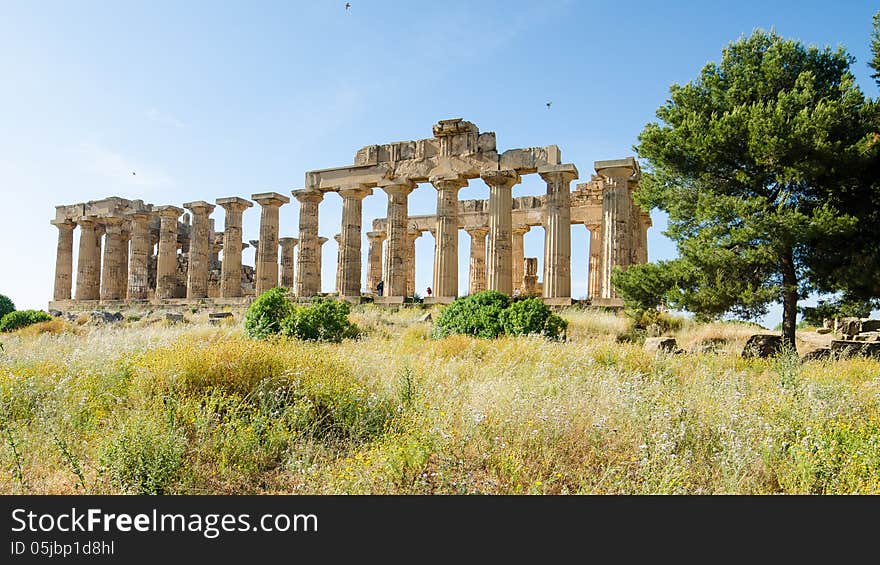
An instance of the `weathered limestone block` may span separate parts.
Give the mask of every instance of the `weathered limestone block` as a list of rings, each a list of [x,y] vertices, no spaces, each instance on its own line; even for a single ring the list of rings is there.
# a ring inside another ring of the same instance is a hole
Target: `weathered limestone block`
[[[845,340],[832,340],[830,348],[833,353],[840,357],[844,357],[861,356],[875,358],[880,358],[880,341],[867,341]]]
[[[650,337],[646,338],[643,347],[644,351],[651,353],[677,353],[681,351],[678,347],[676,339],[674,337],[664,336],[658,337]]]
[[[780,335],[772,334],[756,334],[749,337],[742,351],[742,357],[746,358],[753,357],[758,357],[763,358],[772,356],[778,353],[782,347],[782,339]]]

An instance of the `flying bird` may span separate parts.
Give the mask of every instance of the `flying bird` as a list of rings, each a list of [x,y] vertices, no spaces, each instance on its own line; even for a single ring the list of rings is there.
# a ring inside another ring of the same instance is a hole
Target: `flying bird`
[[[346,11],[349,11],[351,6],[352,5],[348,2],[346,2],[345,7]]]
[[[131,173],[133,176],[137,174],[134,172]]]
[[[550,109],[552,102],[547,101],[546,106],[549,110]]]

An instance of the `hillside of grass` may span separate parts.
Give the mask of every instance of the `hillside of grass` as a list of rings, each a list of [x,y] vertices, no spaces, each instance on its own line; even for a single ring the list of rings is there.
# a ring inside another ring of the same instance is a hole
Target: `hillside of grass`
[[[682,322],[673,333],[683,348],[694,353],[653,356],[637,342],[620,342],[629,332],[627,319],[610,313],[573,309],[561,312],[569,324],[565,343],[525,336],[485,340],[460,336],[431,340],[429,322],[419,322],[423,309],[392,311],[364,305],[350,315],[363,332],[360,338],[336,344],[307,343],[289,339],[254,341],[245,337],[239,323],[213,326],[198,315],[187,315],[188,323],[170,325],[139,318],[102,326],[56,320],[0,336],[0,493],[379,493],[537,493],[880,493],[880,362],[862,359],[800,362],[794,357],[743,360],[738,354],[749,334],[762,331],[751,324]]]

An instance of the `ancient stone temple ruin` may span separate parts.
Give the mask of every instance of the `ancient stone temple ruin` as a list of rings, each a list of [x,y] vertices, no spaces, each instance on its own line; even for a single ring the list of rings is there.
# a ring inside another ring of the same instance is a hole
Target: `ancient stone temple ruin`
[[[540,294],[549,305],[571,304],[571,260],[588,262],[588,298],[591,304],[620,305],[610,282],[613,267],[647,262],[647,232],[651,218],[634,203],[631,195],[641,175],[634,157],[595,162],[591,179],[570,189],[579,172],[574,164],[561,163],[561,151],[554,145],[497,151],[494,132],[480,132],[473,123],[453,118],[435,123],[432,138],[363,147],[356,153],[353,165],[306,172],[304,188],[292,191],[300,206],[297,237],[280,237],[279,208],[291,200],[278,192],[252,194],[251,200],[235,197],[173,205],[157,205],[117,197],[57,207],[53,223],[59,230],[52,309],[145,304],[246,304],[256,295],[278,285],[291,288],[295,295],[304,299],[321,294],[321,248],[329,239],[318,234],[319,206],[327,192],[337,192],[342,200],[342,220],[337,240],[336,296],[356,302],[368,297],[378,303],[399,304],[415,293],[415,240],[427,231],[434,235],[433,294],[424,301],[447,303],[466,290],[458,288],[458,239],[461,229],[471,235],[468,294],[490,289],[509,294]],[[256,252],[255,266],[242,265],[242,216],[255,202],[260,206],[259,239],[250,241]],[[408,197],[422,183],[430,183],[438,195],[435,215],[408,215]],[[539,280],[536,258],[523,257],[523,235],[536,225],[544,228],[543,276]],[[373,220],[365,235],[361,203],[379,188],[387,194],[387,216]],[[546,184],[545,195],[513,197],[515,188],[525,174],[538,174]],[[477,177],[489,186],[489,200],[459,200],[457,192]],[[590,234],[589,249],[571,249],[571,224],[585,225]],[[211,216],[217,205],[224,209],[224,230],[218,233]],[[73,262],[74,230],[80,228],[75,278]],[[362,265],[362,239],[366,235],[368,243],[366,266]]]

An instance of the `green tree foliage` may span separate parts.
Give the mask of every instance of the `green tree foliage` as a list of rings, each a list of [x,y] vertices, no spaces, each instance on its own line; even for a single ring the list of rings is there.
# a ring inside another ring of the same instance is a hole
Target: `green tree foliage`
[[[0,332],[9,332],[38,323],[53,320],[52,316],[45,312],[37,310],[24,310],[9,312],[0,319]]]
[[[841,210],[840,201],[849,199],[867,162],[877,160],[877,146],[872,144],[876,109],[859,89],[849,68],[854,59],[841,49],[807,47],[796,41],[786,40],[771,32],[758,31],[725,47],[720,64],[709,63],[691,83],[672,86],[670,100],[656,112],[661,123],[649,123],[641,133],[636,150],[649,166],[635,197],[644,209],[657,207],[669,213],[668,235],[677,243],[682,261],[658,269],[678,269],[683,278],[646,269],[631,269],[616,279],[627,300],[643,300],[671,279],[681,282],[681,289],[666,296],[674,307],[711,315],[731,312],[747,318],[765,313],[769,304],[779,300],[783,305],[783,339],[793,348],[798,299],[813,288],[819,241],[843,241],[857,231],[858,218]],[[829,273],[828,284],[841,282]]]
[[[873,17],[873,27],[871,37],[872,60],[868,65],[875,71],[871,76],[874,78],[878,86],[880,86],[880,12],[877,12]]]
[[[514,302],[500,313],[500,319],[504,334],[510,335],[528,335],[535,334],[554,339],[564,338],[567,327],[567,321],[555,314],[539,298],[529,298]]]
[[[489,290],[456,299],[442,310],[434,325],[433,336],[437,338],[458,334],[492,339],[502,335],[516,335],[537,334],[556,339],[565,337],[567,322],[553,313],[540,299],[532,298],[523,299],[513,302],[504,294]]]
[[[455,334],[470,335],[483,338],[494,338],[504,333],[500,317],[502,312],[510,303],[509,297],[499,292],[489,290],[456,299],[442,310],[433,328],[433,336],[438,337],[444,337]]]
[[[275,287],[263,293],[252,302],[245,313],[244,328],[246,335],[254,339],[264,339],[272,335],[277,335],[281,330],[281,323],[292,311],[293,305],[287,297],[288,289],[281,287]]]
[[[0,294],[0,320],[7,314],[11,312],[15,311],[15,305],[11,299],[4,295]]]
[[[294,305],[291,311],[281,323],[281,331],[282,335],[308,341],[340,342],[344,339],[356,337],[359,333],[356,325],[351,322],[348,317],[350,310],[349,303],[326,298],[316,298],[307,306]]]

